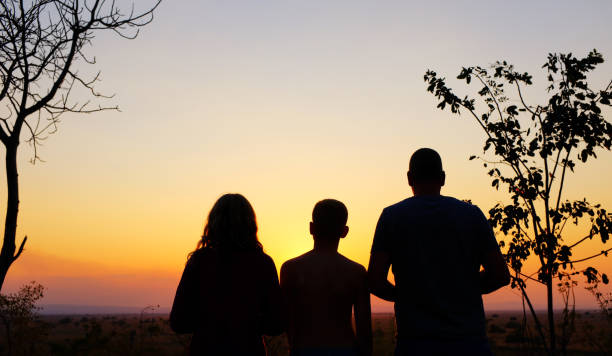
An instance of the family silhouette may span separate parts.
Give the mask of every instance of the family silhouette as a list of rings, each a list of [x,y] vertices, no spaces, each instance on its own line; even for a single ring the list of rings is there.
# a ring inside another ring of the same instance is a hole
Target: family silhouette
[[[336,199],[324,199],[314,205],[310,230],[314,243],[313,250],[282,263],[279,282],[274,261],[265,253],[258,239],[255,212],[246,198],[239,194],[226,194],[219,198],[210,211],[202,237],[194,251],[190,253],[178,287],[170,315],[170,326],[176,333],[192,333],[190,355],[267,355],[262,335],[278,335],[286,331],[292,356],[335,356],[372,355],[372,337],[370,293],[394,303],[397,328],[395,355],[492,355],[486,336],[484,310],[481,295],[492,292],[509,283],[510,275],[491,228],[479,207],[439,194],[446,180],[440,156],[433,149],[421,148],[411,156],[407,176],[414,195],[384,209],[375,228],[368,270],[338,253],[339,241],[348,234],[346,205]],[[395,284],[386,279],[390,268],[393,272]]]

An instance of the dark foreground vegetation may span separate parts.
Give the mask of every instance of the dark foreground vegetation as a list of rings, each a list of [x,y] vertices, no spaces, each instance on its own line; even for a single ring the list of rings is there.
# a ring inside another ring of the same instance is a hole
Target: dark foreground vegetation
[[[177,335],[169,329],[167,315],[157,314],[146,308],[140,315],[69,315],[41,316],[26,329],[21,329],[19,334],[13,335],[11,355],[186,355],[190,337],[186,335]],[[489,337],[496,355],[540,355],[542,350],[534,349],[531,333],[532,325],[522,323],[522,312],[498,312],[488,314],[487,319]],[[612,355],[612,322],[599,311],[581,311],[576,313],[575,330],[570,340],[567,355]],[[379,356],[393,355],[395,327],[393,314],[373,314],[374,355]],[[265,339],[270,356],[288,355],[288,348],[285,335]],[[5,327],[0,327],[0,355],[8,355],[6,331]]]

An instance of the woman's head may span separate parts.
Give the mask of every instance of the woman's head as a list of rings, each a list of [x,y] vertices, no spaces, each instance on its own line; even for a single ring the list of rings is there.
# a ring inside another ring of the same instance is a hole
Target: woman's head
[[[231,250],[261,249],[262,247],[257,237],[257,228],[256,217],[253,208],[245,197],[239,194],[225,194],[218,199],[209,213],[206,225],[201,239],[198,243],[196,250],[204,247],[221,248]]]

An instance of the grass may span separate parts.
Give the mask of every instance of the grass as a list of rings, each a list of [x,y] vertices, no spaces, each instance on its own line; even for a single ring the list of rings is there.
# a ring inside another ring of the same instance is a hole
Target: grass
[[[190,335],[177,335],[169,329],[167,315],[155,314],[142,315],[78,315],[42,316],[33,330],[37,330],[31,335],[24,335],[27,342],[14,349],[14,355],[90,355],[94,356],[117,355],[183,355],[187,354]],[[522,333],[523,327],[522,320],[518,312],[499,312],[488,315],[487,328],[492,346],[496,355],[540,355],[541,351],[529,349],[529,339]],[[584,313],[578,313],[576,324],[576,331],[569,345],[569,355],[608,355],[611,349],[605,349],[605,337],[612,334],[612,326],[598,312]],[[379,356],[393,355],[395,344],[395,327],[393,314],[373,314],[373,337],[374,355]],[[269,356],[288,356],[288,347],[286,337],[282,335],[275,337],[265,337]],[[0,356],[7,353],[3,342],[4,332],[0,329]]]

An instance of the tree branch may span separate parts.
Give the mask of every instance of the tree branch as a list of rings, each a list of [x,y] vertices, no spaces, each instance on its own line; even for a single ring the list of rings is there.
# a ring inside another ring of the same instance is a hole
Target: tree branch
[[[545,283],[528,275],[524,274],[523,273],[518,271],[508,264],[507,263],[508,267],[509,267],[519,275],[525,278],[543,285],[545,285]],[[536,271],[534,274],[537,273]],[[517,278],[519,277],[514,277]]]
[[[21,243],[19,248],[17,252],[13,258],[13,262],[14,261],[19,258],[24,249],[25,244],[27,240],[27,236],[25,236]]]
[[[575,243],[569,246],[568,248],[571,249],[576,246],[589,239],[592,239],[593,235],[591,234],[589,234],[581,239]]]
[[[609,248],[609,249],[601,251],[600,253],[584,258],[577,260],[572,261],[568,262],[573,264],[589,260],[602,255],[606,255],[607,257],[608,252],[612,251],[612,248]]]
[[[532,111],[528,105],[525,102],[523,98],[521,90],[519,84],[518,80],[513,81],[515,82],[520,100],[524,108],[533,115],[535,116],[536,115],[534,111]],[[536,111],[538,110],[536,107]]]
[[[544,334],[542,325],[539,319],[527,294],[523,285],[522,281],[521,280],[518,284],[521,290],[523,296],[529,307],[532,316],[536,325],[536,329],[538,332],[542,341],[542,345],[544,346],[546,353],[549,353],[548,347],[546,341],[545,335]]]
[[[568,147],[567,150],[566,158],[563,162],[563,166],[560,184],[558,194],[556,206],[555,210],[557,210],[558,211],[562,193],[564,182],[564,178],[566,173],[566,169],[568,165],[568,161],[571,150],[571,147]]]

